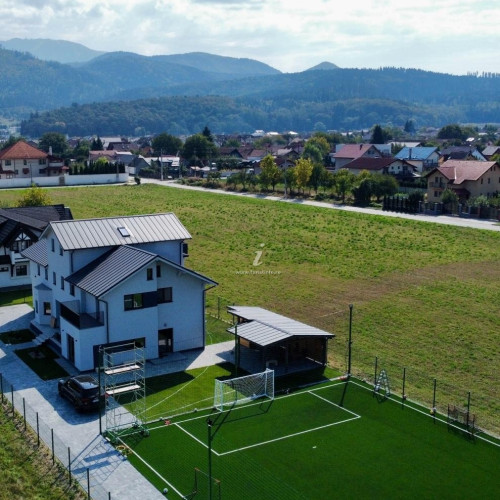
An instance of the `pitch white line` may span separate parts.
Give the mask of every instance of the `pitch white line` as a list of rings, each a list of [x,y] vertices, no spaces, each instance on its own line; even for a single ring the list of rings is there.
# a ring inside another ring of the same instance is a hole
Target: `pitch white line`
[[[160,474],[148,463],[138,454],[134,452],[134,456],[135,456],[147,467],[157,476],[163,481],[178,495],[182,498],[184,498],[184,495],[179,491],[167,480]],[[129,447],[120,439],[119,439],[123,444],[124,446]]]
[[[218,456],[222,456],[246,450],[252,448],[268,444],[286,439],[301,435],[319,430],[333,426],[349,422],[357,419],[362,417],[357,416],[345,420],[328,424],[322,426],[291,434],[277,438],[236,449],[225,452],[221,452]]]
[[[317,394],[313,391],[308,391],[308,393],[332,405],[355,416],[356,417],[361,418],[361,416],[345,408],[340,406],[325,398]]]
[[[206,444],[195,436],[182,427],[181,425],[176,423],[177,424],[173,424],[185,433],[204,447],[208,449],[208,448],[207,444]],[[212,453],[216,455],[216,456],[220,456],[221,455],[212,448]]]

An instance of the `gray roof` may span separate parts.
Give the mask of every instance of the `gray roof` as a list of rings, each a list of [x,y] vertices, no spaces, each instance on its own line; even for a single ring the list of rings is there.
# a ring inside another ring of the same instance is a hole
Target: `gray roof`
[[[192,237],[173,212],[159,214],[131,216],[51,222],[43,234],[51,228],[64,250],[69,250],[124,245],[132,245],[144,243],[184,240]],[[125,228],[125,236],[121,233],[119,228]]]
[[[47,248],[47,239],[43,239],[30,246],[21,252],[21,255],[38,264],[44,267],[48,267]]]
[[[157,255],[150,252],[127,246],[119,246],[111,250],[76,272],[66,278],[66,281],[72,284],[94,296],[99,297],[143,267],[156,259]]]
[[[168,260],[153,253],[133,247],[124,245],[115,248],[107,252],[78,271],[67,277],[66,281],[72,284],[94,296],[100,297],[109,291],[117,285],[145,266],[156,261],[162,261],[182,272],[189,274],[207,283],[216,285],[217,283],[202,275]]]
[[[237,334],[243,338],[262,346],[266,346],[295,337],[323,337],[332,338],[335,336],[328,332],[259,307],[237,306],[228,306],[229,313],[244,319],[249,322],[234,326],[228,329],[229,333]]]

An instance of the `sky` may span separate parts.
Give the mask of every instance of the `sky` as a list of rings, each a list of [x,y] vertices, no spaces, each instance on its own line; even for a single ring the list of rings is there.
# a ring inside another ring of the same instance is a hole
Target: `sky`
[[[49,38],[78,42],[94,50],[135,52],[144,55],[154,55],[202,52],[232,57],[256,59],[283,72],[300,72],[324,61],[346,68],[406,67],[460,75],[470,72],[500,72],[500,31],[497,26],[500,15],[500,2],[492,0],[382,0],[128,0],[0,0],[1,39],[20,38]]]

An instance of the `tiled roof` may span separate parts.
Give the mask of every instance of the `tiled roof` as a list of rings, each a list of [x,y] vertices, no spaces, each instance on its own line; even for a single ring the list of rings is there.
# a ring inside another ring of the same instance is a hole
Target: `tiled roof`
[[[377,158],[365,157],[360,157],[346,164],[343,168],[347,168],[371,170],[381,170],[387,167],[396,162],[400,162],[402,161],[394,158],[381,157]]]
[[[11,146],[0,152],[0,160],[30,159],[42,159],[48,157],[47,153],[36,148],[28,144],[24,141],[20,140]]]
[[[333,155],[336,158],[350,158],[354,159],[359,157],[365,154],[369,149],[374,146],[371,144],[346,144],[338,151]]]
[[[459,185],[466,181],[476,181],[489,170],[492,166],[496,165],[496,162],[467,160],[448,160],[441,165],[438,169],[446,178],[452,181],[454,185]]]
[[[45,232],[52,230],[64,250],[70,250],[86,248],[94,248],[112,246],[171,241],[180,241],[192,238],[187,230],[173,213],[158,214],[94,219],[86,219],[69,221],[53,222],[47,228]]]

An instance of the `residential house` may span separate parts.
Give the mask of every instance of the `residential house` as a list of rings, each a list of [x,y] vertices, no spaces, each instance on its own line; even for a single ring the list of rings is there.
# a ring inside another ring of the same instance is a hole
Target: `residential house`
[[[478,151],[476,147],[470,146],[449,146],[451,147],[444,148],[440,150],[440,156],[441,154],[440,163],[448,160],[469,160],[486,161],[486,158]]]
[[[421,173],[427,170],[431,170],[438,166],[438,161],[440,156],[437,147],[405,147],[395,155],[395,158],[407,161],[416,167],[418,172]]]
[[[500,153],[500,146],[487,146],[482,152],[482,154],[485,158],[487,160],[491,160],[494,155],[499,155]]]
[[[167,353],[205,347],[205,294],[208,286],[216,286],[214,281],[184,266],[187,249],[186,240],[192,237],[173,212],[161,214],[52,222],[44,229],[39,242],[22,252],[32,262],[31,275],[35,314],[32,326],[34,330],[55,332],[52,341],[62,353],[79,370],[92,370],[97,364],[99,347],[129,343],[144,346],[147,359],[154,359]]]
[[[443,191],[448,188],[455,191],[461,201],[465,201],[471,197],[476,197],[481,195],[492,196],[500,192],[500,166],[497,162],[484,161],[484,162],[469,160],[448,160],[440,166],[429,173],[427,177],[428,183],[427,199],[431,202],[440,202]]]
[[[46,175],[45,169],[48,163],[48,154],[22,140],[19,141],[0,152],[0,177],[8,178],[17,177],[24,177],[31,178]]]
[[[364,170],[374,173],[378,173],[392,175],[400,179],[413,179],[416,175],[416,167],[405,160],[401,160],[394,158],[387,157],[379,158],[361,157],[346,164],[343,168],[348,170],[356,175],[360,173]]]
[[[70,209],[60,205],[51,205],[47,206],[0,208],[0,288],[11,287],[27,287],[31,285],[29,260],[21,255],[22,251],[38,241],[39,237],[50,221],[71,220],[72,216]]]
[[[347,164],[358,158],[362,157],[377,158],[383,156],[379,150],[372,144],[346,144],[336,149],[336,152],[330,154],[331,160],[334,165],[335,170],[341,169]]]

